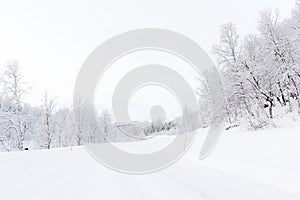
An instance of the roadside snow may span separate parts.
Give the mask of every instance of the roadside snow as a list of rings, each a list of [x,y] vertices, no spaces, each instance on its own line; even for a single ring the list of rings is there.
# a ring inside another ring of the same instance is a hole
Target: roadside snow
[[[53,199],[71,200],[82,199],[114,199],[118,200],[137,199],[188,200],[192,199],[199,200],[215,199],[220,200],[266,199],[279,200],[300,199],[300,126],[290,126],[277,129],[271,129],[253,132],[236,129],[225,131],[223,136],[213,153],[206,159],[201,161],[197,159],[203,138],[202,134],[197,139],[186,155],[171,167],[153,174],[139,175],[122,174],[111,170],[96,162],[84,149],[80,147],[49,150],[5,153],[0,153],[0,200],[30,200]],[[164,145],[171,140],[169,135],[154,139],[156,143]],[[129,146],[132,150],[133,143],[123,143],[123,147]]]

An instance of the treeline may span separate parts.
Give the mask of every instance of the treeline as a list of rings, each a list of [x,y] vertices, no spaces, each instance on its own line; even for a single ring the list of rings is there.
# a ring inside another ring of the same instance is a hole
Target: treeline
[[[272,124],[272,118],[290,112],[296,112],[300,113],[300,13],[300,1],[297,1],[296,6],[292,12],[292,17],[288,19],[279,20],[279,13],[268,10],[260,13],[258,24],[258,34],[248,35],[244,39],[240,39],[237,29],[233,23],[226,24],[221,27],[219,44],[215,45],[213,49],[213,53],[216,58],[225,89],[227,122],[232,126],[236,126],[242,124],[252,128],[260,128]],[[210,103],[203,99],[201,103],[203,108],[207,108]],[[208,93],[204,88],[200,88],[200,94],[204,95]]]
[[[111,119],[108,111],[103,111],[97,119],[97,122],[92,116],[91,107],[84,101],[79,99],[74,102],[76,109],[68,108],[57,108],[57,99],[48,95],[47,92],[41,97],[41,103],[39,107],[34,107],[28,104],[23,101],[23,96],[28,92],[28,88],[24,80],[19,64],[16,62],[9,62],[5,70],[1,77],[0,118],[0,151],[24,150],[24,148],[48,149],[58,147],[63,147],[77,145],[90,142],[92,143],[103,142],[104,138],[98,131],[107,132],[107,127],[111,126]]]
[[[32,149],[47,149],[72,146],[79,146],[84,144],[97,143],[101,143],[109,141],[118,142],[135,140],[141,137],[148,136],[156,132],[162,132],[171,131],[178,128],[177,124],[171,121],[165,122],[133,122],[113,123],[111,115],[109,111],[105,110],[98,114],[95,113],[93,105],[85,99],[78,97],[74,99],[72,107],[58,108],[57,105],[58,99],[50,96],[46,91],[41,98],[40,106],[33,106],[23,101],[23,96],[30,91],[26,84],[18,62],[13,61],[8,63],[3,74],[1,76],[0,111],[0,151],[10,151]]]

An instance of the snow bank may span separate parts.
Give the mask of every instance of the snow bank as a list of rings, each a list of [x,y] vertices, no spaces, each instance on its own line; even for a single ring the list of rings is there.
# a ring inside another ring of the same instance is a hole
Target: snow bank
[[[155,199],[170,200],[182,199],[186,200],[213,199],[221,200],[264,199],[281,200],[300,199],[300,125],[287,128],[263,130],[254,132],[241,130],[237,128],[226,131],[212,154],[206,160],[198,160],[198,154],[204,137],[201,133],[187,154],[180,160],[169,168],[152,174],[138,175],[121,174],[105,167],[97,162],[81,147],[50,150],[0,153],[0,200],[11,200],[72,199],[114,199],[119,200],[136,199],[151,200]],[[161,147],[174,136],[163,136],[155,139],[155,143]],[[134,142],[122,144],[125,148],[127,144],[133,150]],[[153,145],[149,142],[148,146]]]

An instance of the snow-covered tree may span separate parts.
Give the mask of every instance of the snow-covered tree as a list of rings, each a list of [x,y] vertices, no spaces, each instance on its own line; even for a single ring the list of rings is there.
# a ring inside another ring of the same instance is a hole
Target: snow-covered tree
[[[6,102],[3,106],[1,110],[1,127],[6,136],[15,142],[15,147],[20,150],[24,149],[23,148],[23,143],[28,127],[26,123],[26,116],[24,116],[22,98],[26,91],[26,85],[23,79],[23,75],[21,72],[19,64],[14,61],[13,62],[9,62],[2,77],[3,94],[2,94]]]
[[[48,92],[45,91],[44,94],[42,101],[42,106],[44,118],[43,126],[42,130],[45,136],[45,147],[48,149],[50,149],[52,144],[56,129],[56,123],[53,118],[54,118],[54,114],[55,110],[54,111],[56,104],[56,98],[53,98],[49,97]]]
[[[286,20],[280,20],[278,13],[271,10],[261,12],[259,20],[259,34],[247,36],[244,40],[240,40],[236,29],[234,25],[230,23],[222,26],[220,36],[220,43],[214,47],[213,52],[216,57],[221,74],[224,83],[227,106],[226,107],[228,122],[231,124],[240,124],[246,121],[251,127],[256,128],[262,127],[270,123],[270,119],[274,118],[274,108],[285,108],[286,112],[291,112],[294,110],[300,111],[300,68],[299,55],[300,49],[299,34],[299,21],[300,5],[298,1],[291,18]]]

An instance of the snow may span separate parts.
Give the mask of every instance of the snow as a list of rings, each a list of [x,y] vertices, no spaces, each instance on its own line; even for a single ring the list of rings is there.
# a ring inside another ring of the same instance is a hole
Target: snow
[[[142,175],[133,175],[119,173],[103,166],[93,159],[82,147],[5,153],[0,153],[0,200],[30,200],[53,199],[73,200],[80,199],[114,199],[119,200],[136,199],[189,200],[193,199],[198,200],[204,199],[225,200],[264,199],[281,200],[300,199],[300,126],[294,124],[298,121],[285,127],[255,131],[248,131],[237,128],[226,131],[212,154],[204,160],[198,160],[198,156],[203,139],[203,134],[199,133],[199,137],[185,156],[173,165],[161,171],[155,173]],[[162,147],[171,140],[173,136],[163,136],[155,138],[155,143]],[[133,150],[134,142],[120,144],[124,148]],[[149,147],[148,141],[142,141],[136,148]]]

